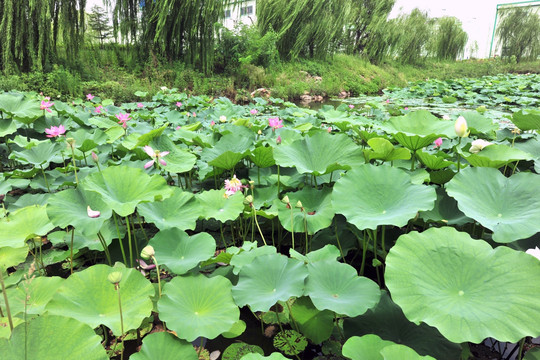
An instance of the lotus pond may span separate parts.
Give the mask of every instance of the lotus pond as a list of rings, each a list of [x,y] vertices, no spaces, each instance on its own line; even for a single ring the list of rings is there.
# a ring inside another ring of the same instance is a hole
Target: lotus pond
[[[452,359],[482,358],[477,343],[505,358],[540,359],[539,350],[530,339],[540,336],[540,219],[540,75],[503,75],[490,78],[423,82],[404,89],[390,89],[378,97],[311,110],[274,98],[257,98],[249,105],[239,106],[224,98],[192,97],[167,88],[152,96],[138,92],[139,102],[120,104],[93,95],[66,104],[34,93],[1,93],[0,98],[1,175],[0,246],[0,352],[2,359],[251,359]]]

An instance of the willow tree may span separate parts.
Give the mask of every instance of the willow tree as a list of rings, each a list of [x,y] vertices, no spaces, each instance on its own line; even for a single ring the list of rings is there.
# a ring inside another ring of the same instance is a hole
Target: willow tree
[[[468,37],[467,33],[463,30],[461,22],[457,18],[446,16],[436,19],[436,31],[433,40],[433,51],[438,59],[445,60],[456,60],[458,56],[463,54],[467,43]]]
[[[277,46],[280,55],[285,58],[295,58],[301,55],[310,57],[323,58],[335,52],[340,46],[345,36],[344,30],[350,21],[352,5],[350,0],[259,0],[257,4],[257,19],[259,28],[262,34],[271,31],[275,31],[278,37]]]
[[[515,56],[518,62],[525,59],[530,60],[535,60],[540,54],[540,16],[536,13],[525,7],[515,7],[511,8],[505,8],[500,10],[500,20],[496,32],[499,39],[499,43],[502,47],[502,56]]]
[[[385,26],[389,15],[395,3],[395,0],[358,0],[352,2],[351,22],[349,27],[350,31],[349,38],[351,42],[349,52],[361,54],[366,52],[366,47],[377,47],[378,44],[374,44],[374,42],[380,42],[384,36],[381,31]]]
[[[395,52],[400,62],[410,64],[414,64],[418,63],[423,59],[430,55],[430,51],[431,37],[433,33],[434,19],[429,18],[427,12],[423,12],[415,7],[410,14],[399,16],[395,21],[395,32],[399,35],[399,39],[395,46],[396,48]]]
[[[41,71],[51,63],[56,54],[56,45],[60,28],[63,28],[62,37],[65,45],[68,62],[73,62],[77,57],[78,51],[83,41],[84,25],[84,8],[86,4],[86,0],[0,0],[0,56],[0,70],[5,73],[21,72],[34,70]]]

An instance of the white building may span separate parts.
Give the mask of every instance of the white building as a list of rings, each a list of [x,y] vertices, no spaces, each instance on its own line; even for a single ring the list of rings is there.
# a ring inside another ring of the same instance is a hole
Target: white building
[[[230,5],[226,7],[223,25],[227,28],[232,30],[236,25],[241,24],[251,25],[256,23],[256,0],[238,0],[230,3]]]

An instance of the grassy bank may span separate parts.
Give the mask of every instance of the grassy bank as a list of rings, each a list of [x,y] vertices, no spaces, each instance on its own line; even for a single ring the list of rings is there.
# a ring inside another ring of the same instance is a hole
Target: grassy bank
[[[335,96],[344,91],[353,96],[364,94],[374,94],[387,87],[394,86],[405,86],[407,82],[433,78],[444,79],[493,75],[501,73],[523,73],[540,71],[540,62],[514,64],[495,59],[452,62],[442,62],[426,61],[423,65],[413,66],[389,62],[378,65],[374,65],[360,58],[347,55],[337,55],[327,61],[303,60],[284,63],[267,69],[249,64],[243,64],[232,74],[216,74],[209,76],[177,64],[162,64],[156,60],[134,67],[122,62],[120,56],[113,62],[105,65],[88,62],[77,71],[71,71],[59,66],[48,73],[33,73],[0,77],[0,90],[38,91],[52,97],[66,99],[83,96],[88,93],[122,102],[134,101],[134,91],[147,91],[150,95],[156,92],[160,87],[177,88],[196,95],[205,94],[228,97],[237,101],[247,101],[251,92],[260,88],[268,88],[272,96],[290,99],[298,99],[302,94],[321,95],[327,97]]]

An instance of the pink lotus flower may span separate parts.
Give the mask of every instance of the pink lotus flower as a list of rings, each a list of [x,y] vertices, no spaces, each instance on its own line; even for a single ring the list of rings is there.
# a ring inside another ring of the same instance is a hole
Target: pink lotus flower
[[[176,105],[178,107],[182,107],[182,103],[181,102],[177,102]]]
[[[119,121],[117,122],[120,124],[122,124],[122,126],[125,130],[127,127],[127,121],[131,119],[130,114],[128,113],[119,113],[121,114],[117,114],[116,117]]]
[[[258,113],[258,110],[256,109],[251,109],[250,112],[250,114],[254,115]]]
[[[283,120],[281,120],[277,117],[273,118],[269,118],[268,123],[269,121],[269,126],[273,128],[273,130],[284,127],[283,126]]]
[[[327,129],[326,127],[326,131],[329,133],[331,133],[332,129],[330,125]]]
[[[95,110],[96,113],[100,114],[102,110],[105,111],[102,105],[100,105],[96,107]]]
[[[137,103],[137,107],[139,108],[143,108],[145,106],[141,103]]]
[[[180,130],[181,128],[181,126],[178,126],[174,129],[176,130]]]
[[[349,104],[348,106],[350,109],[354,109],[354,105],[353,104]]]
[[[90,206],[87,206],[87,211],[88,217],[92,218],[96,218],[100,216],[100,211],[95,211],[90,208]]]
[[[282,141],[281,136],[278,136],[276,140],[277,145],[278,144],[281,144]]]
[[[210,124],[210,125],[212,128],[215,124],[216,123],[212,120]]]
[[[193,117],[196,117],[196,113],[194,111],[192,114]]]
[[[89,93],[89,94],[86,95],[86,97],[90,102],[95,96]]]
[[[42,102],[41,100],[40,110],[45,110],[49,112],[52,112],[49,108],[53,106],[55,104],[52,102],[48,102],[49,98],[44,98],[48,100],[47,101],[43,100]]]
[[[437,148],[441,146],[443,142],[442,138],[440,137],[434,141],[435,148]]]
[[[56,137],[65,133],[66,130],[65,129],[63,125],[59,125],[58,127],[52,125],[50,129],[45,129],[46,134],[47,134],[46,136],[50,138]]]
[[[161,158],[169,154],[169,151],[160,152],[159,150],[153,150],[150,146],[146,145],[143,150],[153,159],[151,161],[147,162],[144,166],[145,170],[151,166],[156,162],[154,161],[158,161],[161,165],[165,166],[168,164]]]
[[[387,99],[386,102],[388,105],[390,103],[390,99]]]
[[[407,111],[410,109],[408,107],[404,107],[404,110]]]
[[[236,175],[233,175],[233,176],[230,180],[226,179],[225,182],[225,191],[226,189],[225,195],[226,197],[230,196],[234,194],[238,191],[242,191],[242,188],[247,188],[247,186],[243,185],[239,179],[237,179]]]

